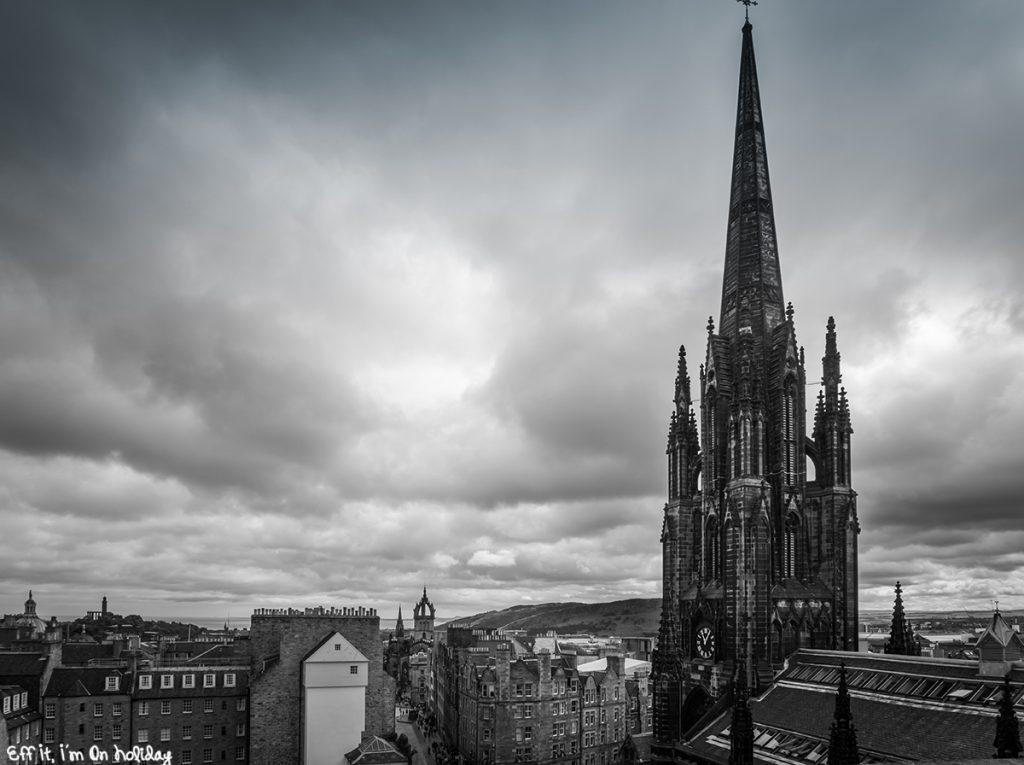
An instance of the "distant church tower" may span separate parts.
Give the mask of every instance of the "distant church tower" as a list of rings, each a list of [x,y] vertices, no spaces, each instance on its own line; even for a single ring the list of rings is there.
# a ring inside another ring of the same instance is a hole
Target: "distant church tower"
[[[822,377],[811,437],[807,438],[804,351],[797,341],[792,306],[784,302],[751,26],[743,26],[738,105],[719,328],[709,319],[705,362],[700,371],[699,402],[693,402],[685,349],[680,349],[668,438],[668,495],[663,524],[663,601],[657,649],[652,663],[655,686],[655,760],[670,760],[673,746],[724,690],[738,667],[753,693],[764,687],[786,656],[799,647],[857,650],[857,499],[850,482],[850,414],[841,378],[834,320],[827,321]],[[805,475],[808,461],[814,466],[814,480]]]
[[[424,587],[421,599],[414,609],[414,639],[432,642],[434,635],[434,629],[435,607],[427,598],[426,586]]]

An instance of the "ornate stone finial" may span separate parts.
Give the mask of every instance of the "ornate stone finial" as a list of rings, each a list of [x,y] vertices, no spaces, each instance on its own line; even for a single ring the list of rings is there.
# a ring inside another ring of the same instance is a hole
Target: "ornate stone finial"
[[[713,334],[714,330],[714,321],[712,316],[709,316],[707,326],[707,330],[709,334]]]
[[[787,303],[786,309],[786,313],[787,321],[792,322],[794,314],[794,309],[791,301]]]

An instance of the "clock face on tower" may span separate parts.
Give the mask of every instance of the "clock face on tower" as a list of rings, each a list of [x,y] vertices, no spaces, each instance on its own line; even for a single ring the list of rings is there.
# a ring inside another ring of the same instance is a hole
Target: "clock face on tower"
[[[710,627],[705,625],[700,628],[696,634],[696,652],[701,658],[708,659],[713,658],[715,647],[715,637],[713,632]]]

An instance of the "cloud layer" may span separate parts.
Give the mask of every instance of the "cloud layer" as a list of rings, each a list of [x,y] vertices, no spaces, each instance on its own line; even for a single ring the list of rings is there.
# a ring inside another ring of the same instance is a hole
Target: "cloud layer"
[[[33,586],[45,613],[75,613],[107,592],[113,609],[162,615],[245,614],[256,605],[374,604],[387,615],[427,585],[443,616],[533,601],[659,596],[665,435],[678,344],[702,357],[705,317],[718,309],[740,38],[738,8],[694,3],[628,5],[572,2],[392,7],[372,3],[308,4],[301,9],[245,4],[6,6],[0,11],[0,484],[0,566],[10,612]],[[855,428],[855,486],[860,494],[863,606],[886,607],[895,578],[905,581],[908,606],[1024,604],[1021,513],[1024,343],[1024,268],[1017,220],[1024,191],[1024,153],[1017,151],[1024,114],[1024,55],[1012,34],[1010,0],[967,9],[954,2],[875,2],[837,7],[758,8],[753,18],[785,286],[809,360],[821,354],[826,316],[836,315]]]

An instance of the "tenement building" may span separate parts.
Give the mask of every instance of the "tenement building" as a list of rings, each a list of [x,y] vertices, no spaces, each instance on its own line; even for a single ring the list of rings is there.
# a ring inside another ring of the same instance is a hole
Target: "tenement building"
[[[685,350],[680,349],[668,438],[668,494],[663,523],[663,601],[658,643],[652,662],[655,687],[655,759],[672,759],[674,747],[727,689],[737,667],[742,666],[747,687],[756,693],[766,687],[787,657],[800,648],[857,650],[857,514],[850,459],[851,419],[841,374],[835,322],[827,320],[821,381],[808,437],[805,391],[809,383],[804,351],[798,340],[793,308],[784,298],[751,24],[743,26],[738,100],[721,306],[717,325],[709,318],[705,359],[700,371],[698,401],[693,400]]]
[[[385,674],[379,619],[375,609],[359,607],[331,608],[320,607],[301,609],[256,609],[251,618],[250,642],[254,668],[250,682],[250,761],[255,765],[315,765],[328,762],[340,762],[344,754],[355,749],[366,736],[386,734],[395,728],[394,681]]]
[[[131,707],[131,744],[171,752],[175,762],[185,765],[229,761],[236,764],[248,762],[248,695],[249,665],[234,666],[162,666],[139,672],[133,676]],[[93,722],[97,725],[108,721],[96,718]],[[123,721],[111,718],[112,727]]]
[[[532,650],[521,640],[498,631],[451,626],[435,651],[434,707],[439,731],[460,756],[481,765],[527,762],[573,765],[607,765],[616,761],[618,750],[629,733],[643,730],[642,713],[638,709],[644,702],[650,663],[612,655],[576,667],[574,656],[561,654],[557,644],[535,643]]]

